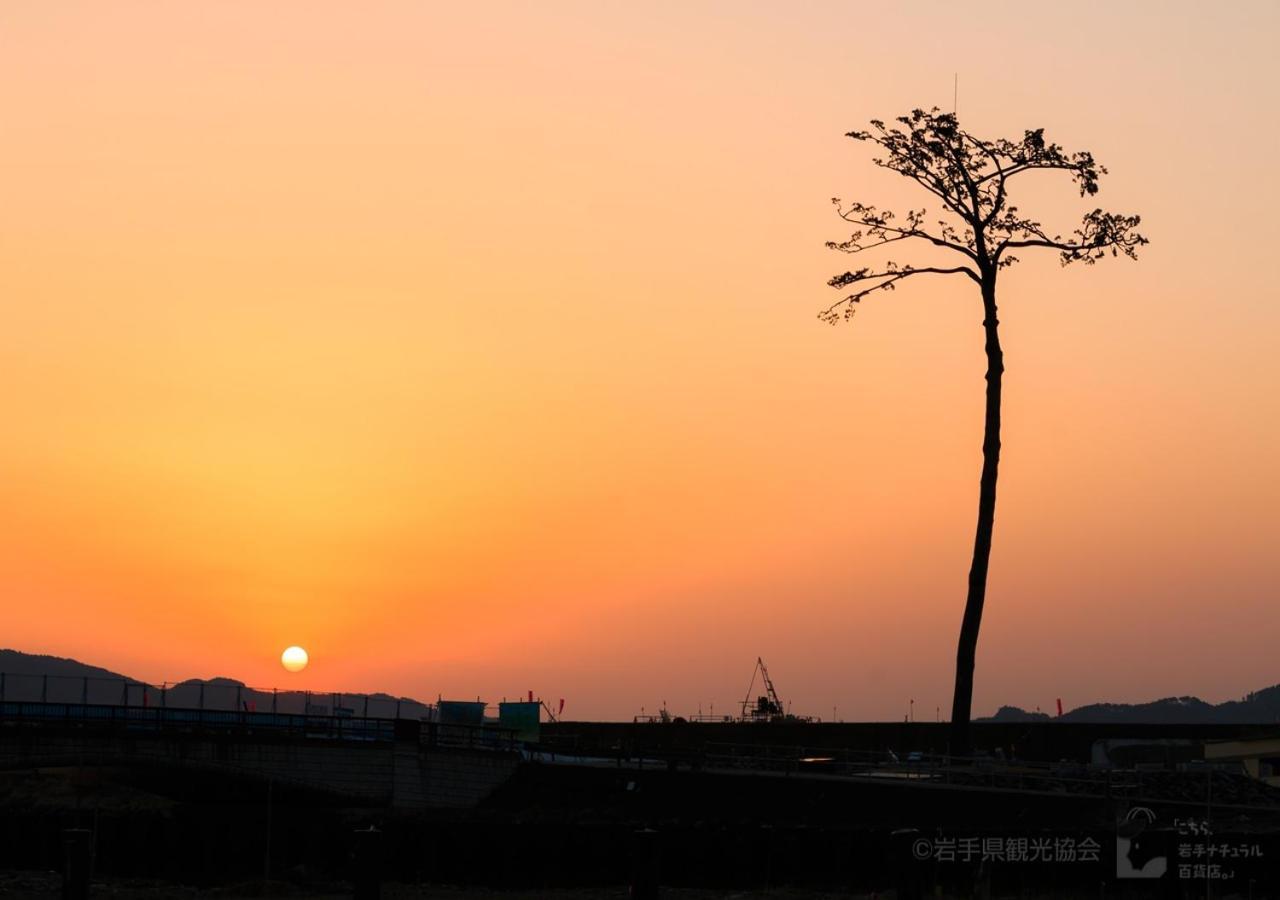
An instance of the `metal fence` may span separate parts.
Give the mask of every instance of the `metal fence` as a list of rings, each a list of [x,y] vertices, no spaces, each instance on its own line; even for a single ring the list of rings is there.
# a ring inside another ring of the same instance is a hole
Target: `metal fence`
[[[179,731],[184,732],[232,732],[294,737],[338,739],[348,741],[390,741],[395,739],[395,720],[371,718],[367,719],[265,712],[46,702],[6,701],[0,702],[0,718],[7,722],[22,722],[39,725],[75,725],[133,732]]]
[[[132,732],[172,732],[215,733],[389,743],[399,736],[430,747],[510,752],[518,746],[516,730],[483,719],[473,724],[440,722],[437,706],[383,695],[252,688],[229,680],[195,681],[156,685],[125,678],[0,673],[0,721],[38,726],[73,726]]]
[[[188,681],[156,685],[125,678],[47,675],[0,672],[0,701],[113,706],[144,708],[182,708],[195,710],[332,716],[336,717],[428,720],[435,719],[435,705],[385,695],[342,692],[323,692],[256,688],[228,680]]]
[[[516,730],[492,725],[443,724],[438,722],[236,710],[200,709],[0,700],[0,723],[19,723],[37,727],[60,726],[134,734],[163,732],[205,735],[209,734],[298,739],[317,739],[385,743],[399,738],[418,742],[422,747],[511,752],[519,747]]]

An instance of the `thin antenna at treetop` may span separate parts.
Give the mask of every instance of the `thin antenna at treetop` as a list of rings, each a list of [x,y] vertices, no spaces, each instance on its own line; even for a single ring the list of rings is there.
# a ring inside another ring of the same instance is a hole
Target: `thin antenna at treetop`
[[[953,116],[958,116],[958,72],[954,74],[953,91]]]

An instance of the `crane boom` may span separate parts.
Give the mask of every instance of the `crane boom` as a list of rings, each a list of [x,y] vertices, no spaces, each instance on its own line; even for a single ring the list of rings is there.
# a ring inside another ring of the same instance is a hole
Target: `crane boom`
[[[758,664],[769,699],[778,712],[783,712],[782,705],[768,672],[767,667],[763,661],[762,657],[758,657]]]
[[[767,721],[786,717],[786,711],[777,693],[762,657],[758,656],[746,697],[742,703],[742,720]],[[752,697],[756,676],[761,676],[765,691],[764,696]]]

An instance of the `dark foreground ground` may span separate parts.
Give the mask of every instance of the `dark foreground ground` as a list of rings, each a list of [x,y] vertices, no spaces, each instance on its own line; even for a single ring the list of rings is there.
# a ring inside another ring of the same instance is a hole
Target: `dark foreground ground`
[[[154,900],[158,898],[201,900],[238,900],[242,898],[316,898],[320,900],[350,900],[350,887],[342,883],[302,887],[285,882],[258,883],[202,889],[143,879],[106,879],[94,880],[91,896],[127,900]],[[481,888],[392,884],[382,885],[383,900],[628,900],[628,887],[606,887],[586,889],[550,889],[526,891],[499,891]],[[779,900],[870,900],[873,895],[780,888],[771,890],[728,890],[666,889],[661,893],[665,900]],[[60,897],[62,879],[55,873],[23,872],[0,872],[0,898]],[[880,894],[877,899],[891,900],[891,895]]]
[[[725,898],[925,900],[947,898],[1280,898],[1280,792],[1242,775],[1194,764],[1195,739],[1222,738],[1225,734],[1108,732],[1020,725],[985,731],[993,761],[939,772],[913,760],[944,736],[943,730],[906,725],[785,728],[595,725],[548,729],[542,755],[521,765],[477,807],[417,810],[352,805],[351,798],[210,769],[172,765],[84,764],[0,770],[0,897],[59,897],[66,828],[92,835],[93,898],[349,897],[359,872],[378,871],[385,899],[572,900],[626,898],[631,875],[646,866],[659,872],[665,900]],[[1134,807],[1148,808],[1156,822],[1143,840],[1177,863],[1222,863],[1232,880],[1118,880],[1118,818]],[[1014,842],[1094,848],[1093,859],[1018,860],[988,865],[958,859],[964,845],[991,842],[1011,853]],[[1117,744],[1128,756],[1100,774],[1090,767],[1091,738],[1144,738]],[[880,773],[850,777],[859,754],[896,763]],[[378,828],[377,864],[360,854],[369,826]],[[1210,848],[1257,846],[1260,855],[1225,859]],[[1214,838],[1184,834],[1186,822],[1212,821]],[[44,727],[13,730],[18,751],[43,733]],[[947,860],[912,855],[919,846],[951,849]],[[1176,847],[1184,843],[1209,855],[1180,860]],[[452,757],[428,749],[424,765]],[[230,733],[221,739],[231,748],[240,737]]]
[[[326,900],[349,900],[352,896],[350,888],[343,884],[303,887],[284,882],[259,883],[202,889],[143,879],[108,879],[94,880],[91,897],[118,900],[157,900],[162,897],[177,900],[236,900],[269,897]],[[630,900],[628,887],[605,887],[585,889],[547,889],[523,891],[503,891],[481,888],[392,884],[382,885],[382,900]],[[664,888],[661,893],[662,900],[903,900],[896,892],[835,892],[782,887],[753,890],[723,890]],[[55,898],[61,896],[60,879],[55,873],[0,872],[0,898]],[[1049,889],[1044,892],[1015,896],[1040,900],[1069,900],[1076,897],[1098,897],[1099,893]],[[1213,895],[1221,900],[1246,900],[1250,894],[1225,892]],[[1102,893],[1103,897],[1148,896],[1144,894]],[[940,900],[952,900],[958,895],[943,893],[935,896]],[[1261,898],[1269,895],[1255,892],[1254,897]]]
[[[158,900],[163,897],[178,900],[235,900],[266,897],[347,900],[353,896],[349,887],[343,884],[303,887],[283,882],[228,885],[208,890],[143,879],[103,879],[94,880],[91,897],[118,900]],[[628,887],[604,887],[585,889],[547,889],[523,891],[502,891],[480,888],[394,884],[382,885],[382,900],[630,900]],[[723,890],[664,888],[661,893],[662,900],[906,900],[895,892],[836,892],[785,888],[750,890]],[[61,896],[60,879],[55,873],[0,872],[0,898],[56,898]],[[1080,890],[1068,888],[1000,895],[1023,900],[1071,900],[1075,898],[1205,897],[1199,890],[1184,894],[1143,891],[1137,885],[1133,891]],[[1252,900],[1275,896],[1258,889],[1243,885],[1240,890],[1225,890],[1211,894],[1218,900]],[[926,895],[937,900],[956,900],[960,895],[946,892]]]
[[[638,833],[655,835],[664,900],[727,898],[787,900],[974,898],[1205,898],[1205,882],[1117,882],[1112,804],[1069,794],[1030,796],[964,787],[946,791],[903,784],[867,785],[831,779],[529,766],[481,808],[392,817],[387,811],[354,809],[277,791],[277,804],[269,818],[257,786],[195,779],[190,773],[170,773],[180,790],[159,772],[9,772],[0,779],[0,898],[60,897],[61,828],[93,828],[97,836],[92,898],[352,897],[354,830],[375,822],[383,830],[382,897],[451,900],[575,900],[627,898]],[[1100,847],[1098,861],[1047,866],[1023,862],[987,870],[911,859],[914,842],[984,838],[1082,841],[1092,835]],[[1211,885],[1213,899],[1280,897],[1280,845],[1276,811],[1214,803],[1211,817],[1224,828],[1214,842],[1260,844],[1264,858],[1230,862],[1237,879]],[[1176,798],[1154,806],[1164,824],[1207,812],[1201,803],[1179,796],[1185,785],[1168,774],[1151,784]],[[1256,800],[1254,783],[1221,777],[1214,797]],[[267,826],[271,837],[271,880],[264,881]],[[1180,839],[1166,827],[1160,835],[1172,845]]]

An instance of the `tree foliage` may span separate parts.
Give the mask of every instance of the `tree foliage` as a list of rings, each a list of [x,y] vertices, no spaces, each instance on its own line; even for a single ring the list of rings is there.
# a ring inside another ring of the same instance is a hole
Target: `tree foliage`
[[[1137,249],[1148,242],[1137,230],[1141,218],[1094,209],[1084,215],[1079,227],[1066,236],[1051,232],[1012,203],[1009,189],[1014,178],[1030,171],[1061,171],[1072,178],[1082,197],[1096,195],[1104,169],[1088,151],[1071,153],[1045,139],[1043,129],[1027,130],[1020,140],[982,140],[959,127],[955,114],[916,109],[891,125],[873,119],[870,130],[849,132],[846,136],[876,145],[882,152],[872,162],[912,180],[935,199],[939,217],[931,218],[928,208],[908,210],[903,216],[862,203],[832,200],[840,217],[856,227],[846,240],[827,242],[828,248],[853,255],[891,244],[918,242],[951,251],[962,258],[953,266],[916,266],[894,262],[848,270],[828,280],[830,287],[850,291],[820,313],[820,319],[834,323],[852,316],[862,298],[879,290],[894,290],[903,280],[923,274],[965,275],[979,284],[1019,260],[1013,251],[1036,248],[1057,250],[1063,265],[1078,262],[1092,264],[1106,255],[1136,257]]]

